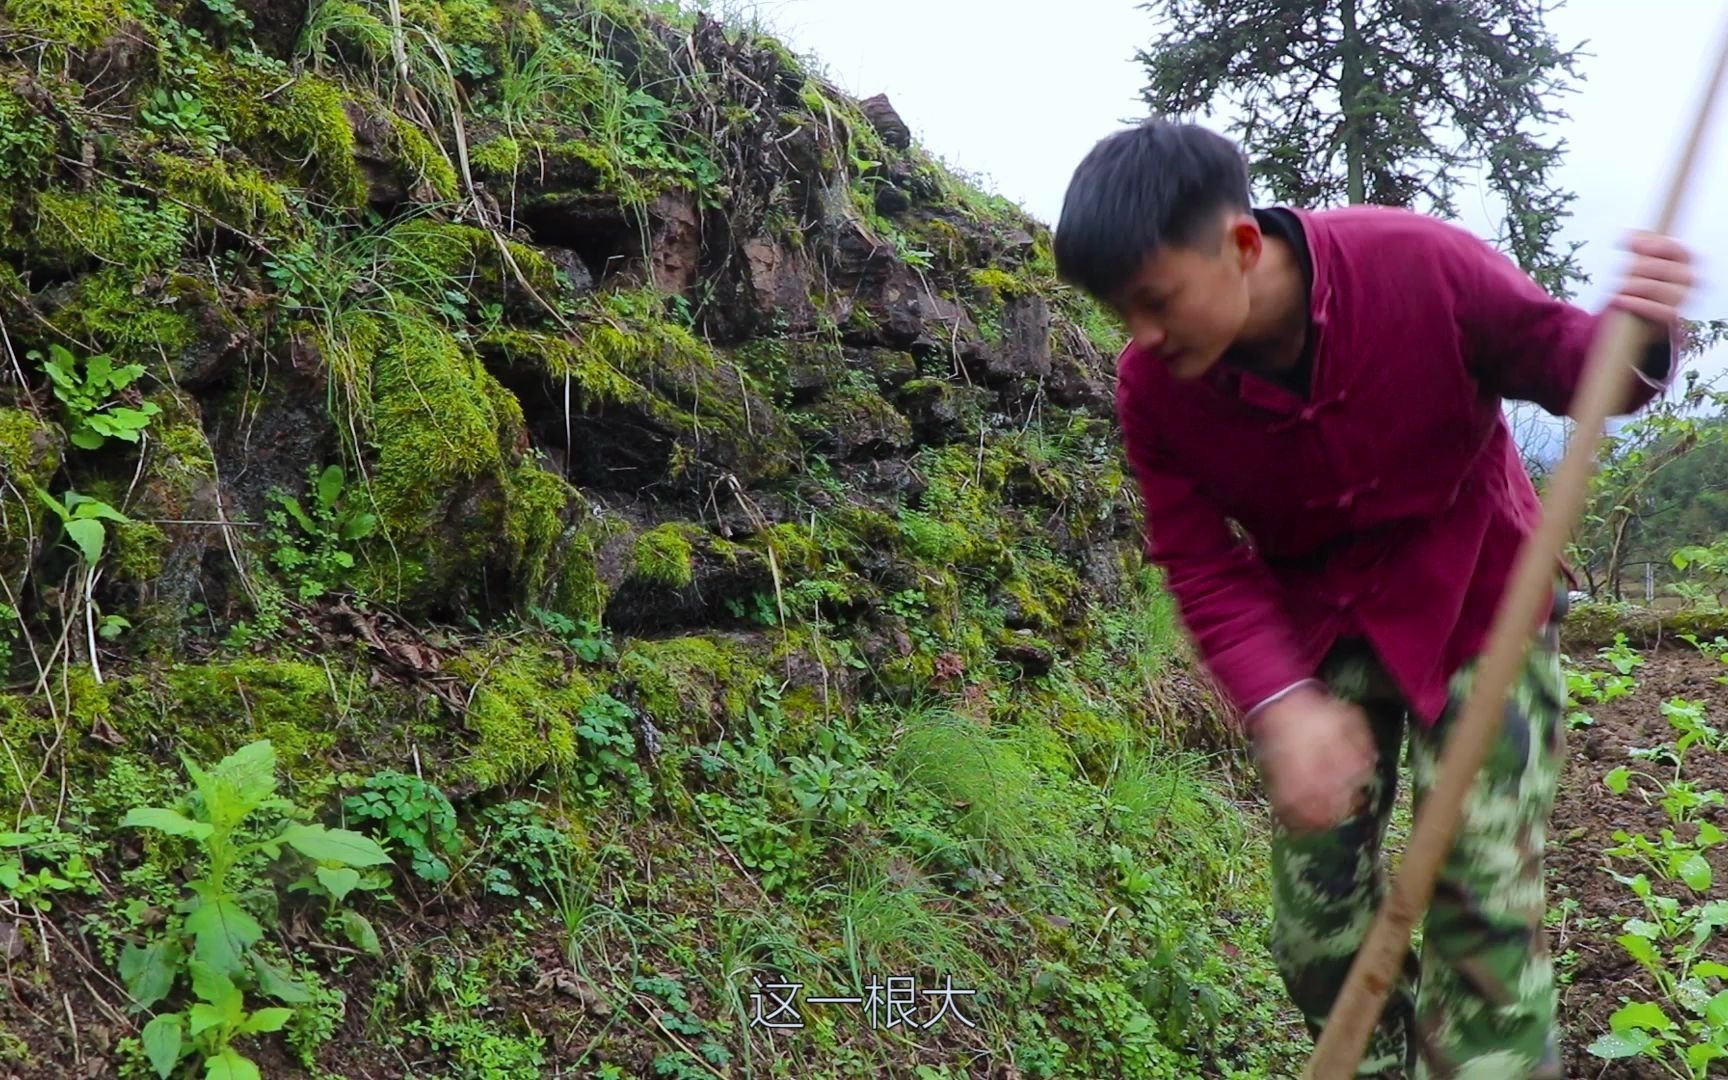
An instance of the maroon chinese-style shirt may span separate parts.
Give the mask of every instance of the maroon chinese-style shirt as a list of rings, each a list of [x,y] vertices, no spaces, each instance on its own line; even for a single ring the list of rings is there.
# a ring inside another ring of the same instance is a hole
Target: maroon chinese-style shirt
[[[1118,361],[1117,407],[1130,464],[1145,500],[1147,555],[1160,567],[1204,663],[1250,729],[1260,707],[1310,678],[1339,636],[1365,636],[1424,726],[1436,722],[1447,704],[1449,678],[1482,647],[1523,541],[1536,526],[1542,508],[1501,409],[1504,400],[1532,401],[1556,416],[1567,414],[1603,315],[1556,300],[1496,249],[1456,226],[1411,211],[1356,205],[1324,211],[1256,211],[1263,223],[1293,231],[1308,279],[1311,322],[1303,385],[1282,385],[1222,362],[1193,383],[1175,380],[1157,356],[1129,345]],[[1655,378],[1630,379],[1633,412],[1658,396],[1677,368],[1678,328]]]

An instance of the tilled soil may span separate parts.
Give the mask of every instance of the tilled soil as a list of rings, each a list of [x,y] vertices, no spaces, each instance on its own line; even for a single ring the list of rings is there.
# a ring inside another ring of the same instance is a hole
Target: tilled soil
[[[1635,669],[1636,691],[1611,703],[1580,705],[1596,722],[1568,733],[1568,758],[1554,813],[1548,859],[1551,908],[1563,909],[1550,934],[1562,979],[1561,1016],[1567,1032],[1565,1051],[1568,1077],[1612,1079],[1679,1076],[1648,1060],[1610,1062],[1590,1055],[1586,1048],[1609,1028],[1609,1017],[1627,1001],[1658,1001],[1673,1017],[1678,1008],[1664,1001],[1653,980],[1616,940],[1627,918],[1646,918],[1643,902],[1608,872],[1631,876],[1643,869],[1635,860],[1608,857],[1617,830],[1643,834],[1658,842],[1669,822],[1657,783],[1675,778],[1672,760],[1642,760],[1628,751],[1675,744],[1677,733],[1661,710],[1662,703],[1678,697],[1705,704],[1705,721],[1728,738],[1728,686],[1713,680],[1728,673],[1728,666],[1681,643],[1644,655],[1646,663]],[[1687,750],[1680,776],[1701,791],[1728,791],[1728,752],[1698,744]],[[1710,888],[1700,894],[1679,881],[1667,881],[1656,890],[1689,906],[1728,898],[1728,847],[1718,846],[1706,854],[1714,872]],[[1625,794],[1613,794],[1603,777],[1622,764],[1637,772]],[[1728,931],[1718,931],[1706,947],[1708,958],[1728,964]],[[1728,811],[1712,805],[1698,815],[1728,828]],[[1686,825],[1674,831],[1683,841],[1695,838],[1695,826]],[[1711,1075],[1728,1075],[1728,1063],[1717,1062]],[[1594,657],[1580,655],[1578,660],[1595,668]]]

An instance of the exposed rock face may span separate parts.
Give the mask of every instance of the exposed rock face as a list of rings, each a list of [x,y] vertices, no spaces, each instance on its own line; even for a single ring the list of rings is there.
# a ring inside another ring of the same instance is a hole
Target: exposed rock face
[[[116,120],[23,67],[0,96],[0,115],[24,146],[81,145],[86,166],[61,172],[45,152],[14,168],[0,197],[0,297],[20,356],[46,346],[50,327],[91,353],[145,366],[145,390],[173,405],[172,440],[90,456],[65,444],[65,414],[28,412],[14,387],[2,391],[33,432],[8,444],[9,468],[53,489],[108,490],[161,527],[133,537],[134,564],[160,573],[104,578],[104,610],[147,614],[153,647],[172,649],[181,613],[203,596],[218,622],[245,614],[249,581],[276,573],[259,527],[291,497],[309,499],[308,475],[337,463],[377,529],[341,542],[357,564],[351,576],[306,589],[369,588],[407,618],[542,607],[599,617],[623,633],[657,632],[746,622],[759,597],[841,571],[850,583],[825,603],[866,613],[877,590],[972,559],[985,579],[1011,571],[1015,546],[1067,519],[1074,582],[1088,589],[1134,530],[1104,485],[1122,481],[1089,450],[1080,488],[1011,483],[1031,416],[1052,433],[1110,417],[1110,346],[1083,330],[1101,319],[1054,281],[1045,229],[1004,203],[965,189],[924,157],[886,95],[852,103],[764,41],[732,36],[704,17],[682,32],[650,20],[619,24],[601,68],[619,114],[598,118],[588,97],[516,116],[476,107],[460,132],[427,129],[433,112],[388,103],[350,73],[355,43],[332,35],[310,71],[270,68],[303,28],[303,14],[242,2],[231,15],[198,15],[208,39],[237,49],[249,25],[260,54],[243,65],[212,53],[199,106],[168,98],[145,113],[153,142],[117,138]],[[122,99],[161,28],[125,25],[87,33],[64,59]],[[494,23],[463,24],[467,89],[480,94],[493,76],[477,58],[499,48],[516,18],[537,35],[550,25],[511,7]],[[811,526],[806,507],[879,513],[852,545],[819,552],[777,530]],[[64,569],[66,555],[20,518],[8,501],[6,572]],[[653,522],[684,522],[689,548],[659,535],[689,570],[644,572],[625,557]],[[1023,628],[1058,637],[1070,598],[1007,608]],[[170,202],[102,180],[131,168],[176,192]],[[1041,671],[1042,644],[1004,643],[1012,662]],[[954,491],[998,499],[1002,517],[985,522]]]
[[[650,253],[654,285],[658,288],[675,294],[685,294],[695,285],[700,269],[701,245],[701,223],[694,199],[686,194],[669,194],[660,197],[650,209],[650,219],[653,223]]]
[[[1051,325],[1048,304],[1041,295],[1034,293],[1007,302],[1003,315],[1003,338],[998,346],[987,351],[984,357],[984,369],[992,379],[999,381],[1038,379],[1048,376],[1052,368],[1050,341]]]
[[[748,322],[764,324],[777,320],[792,328],[808,332],[815,327],[816,311],[809,289],[812,273],[807,258],[803,253],[772,238],[757,237],[742,242],[741,255],[745,268]]]
[[[852,973],[832,934],[881,883],[893,886],[889,923],[936,926],[955,954],[914,957],[860,921],[855,944],[884,961],[982,962],[1004,975],[998,1015],[977,1031],[953,1023],[917,1043],[838,1031],[808,1046],[839,1051],[827,1076],[951,1069],[1116,1075],[1157,1048],[1092,1038],[1101,1009],[1143,1033],[1167,1027],[1141,1006],[1145,959],[1119,933],[1208,923],[1169,901],[1123,907],[1122,866],[1157,868],[1166,836],[1145,824],[1148,652],[1167,647],[1155,581],[1137,563],[1133,492],[1111,440],[1112,335],[1100,312],[1057,282],[1047,229],[938,166],[885,97],[854,102],[765,36],[639,0],[201,1],[0,1],[0,338],[0,810],[53,838],[11,851],[33,879],[71,886],[50,908],[13,888],[0,924],[12,976],[0,1006],[8,1068],[36,1077],[217,1069],[207,1038],[169,1062],[207,950],[257,1021],[235,1044],[269,1076],[462,1072],[733,1075],[777,1040],[731,1021],[728,955],[770,929],[774,956],[812,959],[811,983]],[[151,805],[206,816],[262,790],[263,770],[206,782],[227,754],[270,742],[284,785],[245,824],[221,941],[210,938],[206,835],[159,809],[153,836],[128,812]],[[585,880],[600,911],[628,908],[671,934],[625,944],[619,919],[573,950],[565,887]],[[1025,995],[1011,977],[1059,958],[1091,994]],[[389,849],[363,866],[354,838],[312,840],[313,822],[365,831]],[[659,1010],[665,1024],[588,1024],[623,1005]],[[1065,920],[1116,911],[1109,936],[1080,941]],[[308,845],[259,843],[282,817]],[[631,948],[642,965],[583,964]]]
[[[879,135],[886,146],[899,150],[908,149],[912,143],[911,133],[885,94],[879,94],[859,102],[860,109]]]

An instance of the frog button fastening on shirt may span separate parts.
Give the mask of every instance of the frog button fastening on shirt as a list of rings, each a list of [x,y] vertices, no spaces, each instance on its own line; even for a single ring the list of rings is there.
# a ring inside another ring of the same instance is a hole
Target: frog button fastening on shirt
[[[1341,392],[1334,396],[1317,402],[1311,402],[1304,405],[1296,412],[1270,425],[1270,431],[1281,432],[1303,424],[1311,424],[1325,411],[1336,406],[1345,400],[1345,395]]]

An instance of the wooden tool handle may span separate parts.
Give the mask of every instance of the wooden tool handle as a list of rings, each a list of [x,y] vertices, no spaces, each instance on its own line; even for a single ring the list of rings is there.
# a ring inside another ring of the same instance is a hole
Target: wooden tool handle
[[[1623,409],[1643,329],[1637,317],[1615,309],[1606,317],[1591,350],[1584,378],[1572,408],[1577,430],[1548,489],[1540,526],[1521,548],[1512,583],[1496,615],[1471,691],[1446,743],[1435,782],[1415,823],[1407,850],[1388,897],[1354,961],[1304,1073],[1304,1080],[1345,1080],[1353,1075],[1403,965],[1413,927],[1431,900],[1440,867],[1453,847],[1464,804],[1501,723],[1507,693],[1520,668],[1543,609],[1550,603],[1555,572],[1565,544],[1583,509],[1607,419]],[[1669,233],[1676,219],[1728,65],[1727,34],[1671,182],[1654,232]]]

